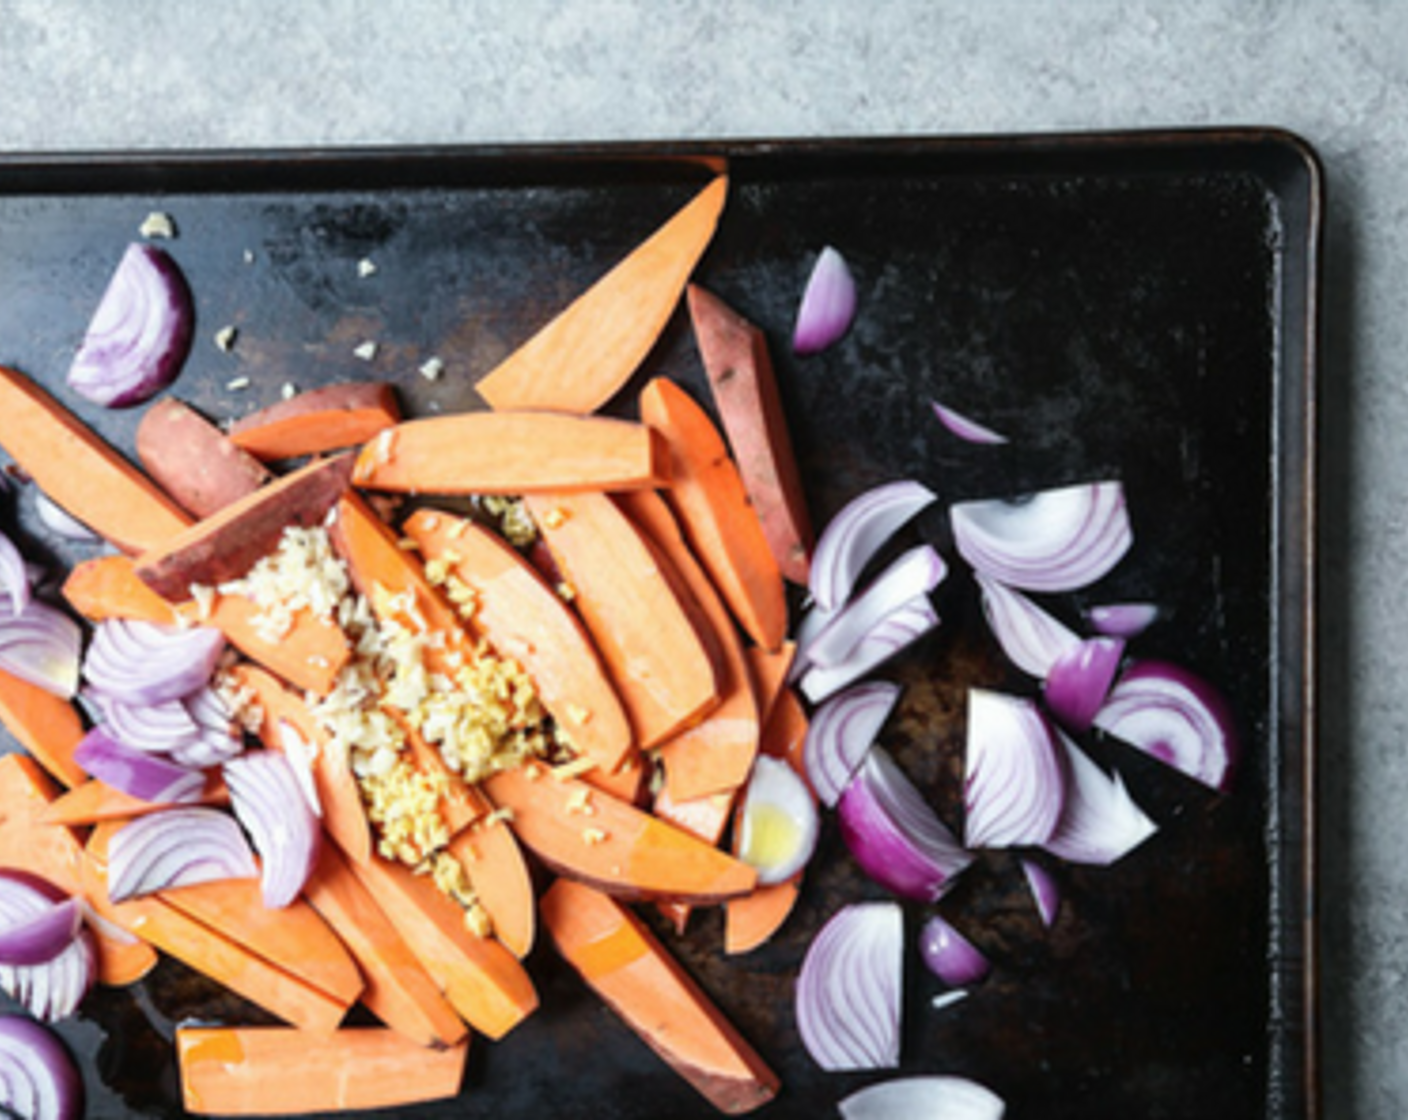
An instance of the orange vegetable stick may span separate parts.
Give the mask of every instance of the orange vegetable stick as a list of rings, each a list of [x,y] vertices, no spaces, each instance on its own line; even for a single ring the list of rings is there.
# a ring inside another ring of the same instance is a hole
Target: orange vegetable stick
[[[691,284],[687,289],[687,303],[702,362],[745,489],[761,523],[764,535],[784,577],[799,586],[807,586],[813,534],[805,497],[764,333],[707,290]]]
[[[390,383],[366,382],[347,382],[322,387],[300,393],[236,420],[230,427],[229,438],[234,444],[262,460],[275,461],[334,451],[359,445],[400,421],[401,416],[394,389]]]
[[[511,829],[502,819],[493,818],[478,822],[455,837],[448,846],[449,853],[459,860],[479,901],[491,919],[495,936],[518,958],[523,959],[532,949],[536,932],[536,900],[532,878],[521,849]]]
[[[665,771],[665,780],[674,801],[689,801],[715,793],[733,791],[746,780],[758,748],[760,726],[749,666],[735,624],[711,582],[694,557],[666,503],[654,492],[618,496],[618,504],[665,554],[668,561],[684,581],[722,650],[721,702],[699,722],[675,734],[659,746],[657,756]]]
[[[554,561],[572,588],[572,597],[625,706],[639,749],[651,748],[719,704],[720,688],[715,667],[699,634],[641,533],[610,498],[601,494],[528,495],[524,500],[548,545]]]
[[[159,545],[183,530],[190,522],[186,514],[130,463],[28,378],[12,369],[0,367],[0,444],[51,500],[123,552],[139,552]]]
[[[273,478],[269,471],[258,461],[235,445],[220,429],[184,403],[172,397],[162,397],[146,409],[135,435],[137,455],[150,477],[184,509],[197,518],[207,517],[254,492]]]
[[[358,454],[353,482],[368,489],[437,494],[518,494],[526,492],[633,489],[661,485],[667,477],[668,462],[663,445],[653,431],[637,422],[605,417],[571,416],[550,412],[466,412],[403,422],[366,443]]]
[[[335,931],[360,966],[365,982],[360,1001],[381,1021],[417,1045],[442,1049],[460,1042],[468,1034],[465,1023],[441,995],[438,988],[388,918],[336,849],[325,845],[314,873],[305,888],[305,898]]]
[[[437,888],[427,877],[417,875],[405,866],[374,857],[365,864],[351,865],[354,873],[377,902],[448,1001],[470,1026],[491,1038],[500,1039],[537,1008],[538,998],[530,977],[518,959],[498,941],[471,933],[465,926],[463,909]]]
[[[667,785],[656,794],[651,810],[654,815],[688,832],[708,844],[717,845],[722,837],[732,813],[735,796],[734,791],[714,793],[682,801],[674,800]],[[693,908],[686,902],[668,901],[658,904],[659,911],[672,922],[677,932],[683,934]]]
[[[517,838],[554,871],[624,898],[671,899],[706,905],[749,892],[756,882],[756,872],[746,864],[653,815],[611,797],[575,779],[551,776],[545,767],[530,762],[522,768],[496,773],[481,783],[493,804],[511,811],[510,823]]]
[[[243,1116],[289,1116],[350,1110],[396,1109],[457,1096],[463,1080],[469,1042],[465,1040],[439,1050],[421,1048],[395,1031],[371,1027],[347,1027],[321,1037],[278,1027],[179,1027],[175,1033],[184,1111],[198,1115]]]
[[[288,690],[268,672],[249,665],[238,665],[227,671],[236,688],[248,689],[264,717],[257,734],[268,748],[285,750],[284,733],[280,725],[285,723],[304,743],[317,748],[311,770],[322,809],[324,829],[343,852],[357,862],[365,862],[371,854],[371,832],[358,786],[345,757],[330,749],[326,733],[301,696]]]
[[[769,651],[755,645],[747,646],[745,651],[749,664],[759,707],[760,724],[766,724],[778,696],[786,684],[796,652],[796,643],[788,639],[775,651]]]
[[[405,534],[418,543],[425,562],[447,564],[449,573],[475,592],[477,605],[473,624],[499,655],[518,661],[533,681],[542,702],[576,749],[606,771],[613,771],[629,758],[634,743],[625,711],[581,620],[527,561],[497,535],[468,520],[444,513],[421,509],[405,521]]]
[[[113,821],[98,825],[90,835],[86,849],[85,877],[94,896],[104,898],[115,921],[166,953],[291,1024],[310,1031],[329,1032],[337,1029],[351,1003],[343,1000],[299,978],[244,945],[242,936],[230,937],[185,912],[159,895],[147,895],[113,903],[107,900],[107,849],[112,834],[119,825]]]
[[[141,554],[135,566],[136,576],[167,600],[176,601],[189,597],[191,584],[214,586],[245,575],[256,561],[275,550],[286,527],[318,525],[347,486],[351,468],[350,455],[312,463],[246,496]]]
[[[250,599],[238,594],[216,594],[207,618],[202,619],[195,602],[172,605],[145,585],[135,574],[133,559],[123,556],[103,556],[82,561],[72,569],[63,587],[64,596],[81,615],[95,622],[110,618],[133,618],[161,624],[198,623],[219,628],[231,644],[253,660],[296,687],[321,695],[328,693],[351,654],[342,628],[303,609],[294,613],[291,628],[274,642],[264,635],[257,623],[259,609]]]
[[[479,392],[494,409],[544,409],[583,414],[593,412],[617,393],[651,350],[677,306],[682,288],[713,235],[727,195],[728,179],[721,174],[645,241],[475,385]]]
[[[57,794],[57,787],[33,759],[16,753],[0,757],[0,865],[26,871],[50,882],[67,894],[80,895],[107,919],[115,920],[104,891],[95,891],[86,875],[86,856],[72,829],[43,821],[42,815]],[[117,938],[94,926],[100,981],[110,985],[123,985],[141,978],[156,964],[157,954],[146,941]]]
[[[54,799],[40,815],[45,823],[73,826],[91,825],[108,820],[127,820],[167,808],[167,804],[148,802],[119,791],[96,779],[87,779]],[[217,772],[210,772],[200,797],[193,804],[226,806],[229,802],[228,790]]]
[[[9,732],[45,769],[52,777],[66,787],[82,784],[88,775],[73,759],[73,753],[85,732],[75,704],[0,669],[0,720]]]
[[[703,991],[635,915],[608,896],[578,883],[560,879],[544,894],[541,918],[559,952],[594,990],[654,1051],[719,1110],[731,1115],[749,1112],[771,1101],[780,1086],[776,1076]]]
[[[639,806],[646,804],[647,784],[650,773],[650,766],[646,757],[636,753],[623,767],[615,771],[603,771],[599,766],[580,775],[583,782],[627,804]]]
[[[760,522],[721,436],[703,409],[674,382],[656,377],[641,391],[640,404],[642,419],[665,435],[671,449],[671,484],[666,493],[694,550],[743,629],[763,648],[775,651],[785,638],[788,620],[784,583]]]

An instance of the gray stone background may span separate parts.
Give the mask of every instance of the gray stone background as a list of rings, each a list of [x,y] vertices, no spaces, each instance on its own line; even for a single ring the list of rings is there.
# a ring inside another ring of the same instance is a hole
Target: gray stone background
[[[1408,263],[1408,2],[1353,0],[1052,0],[697,0],[420,0],[229,0],[220,4],[177,0],[0,0],[0,151],[964,133],[1237,124],[1283,125],[1310,140],[1327,164],[1330,203],[1324,356],[1323,723],[1322,749],[1325,1091],[1330,1119],[1396,1120],[1408,1114],[1408,861],[1403,840],[1408,814],[1408,597],[1403,591],[1408,544],[1408,319],[1402,275]]]

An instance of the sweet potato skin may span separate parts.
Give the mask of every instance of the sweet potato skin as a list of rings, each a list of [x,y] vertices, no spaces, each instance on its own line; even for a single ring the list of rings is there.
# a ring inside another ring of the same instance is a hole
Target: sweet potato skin
[[[137,455],[150,477],[183,508],[197,518],[205,518],[252,493],[273,479],[267,467],[236,445],[212,423],[178,399],[164,396],[146,409],[135,435]]]
[[[362,444],[402,418],[393,385],[382,382],[344,382],[309,390],[238,419],[230,426],[230,441],[260,460],[271,461],[340,450]]]

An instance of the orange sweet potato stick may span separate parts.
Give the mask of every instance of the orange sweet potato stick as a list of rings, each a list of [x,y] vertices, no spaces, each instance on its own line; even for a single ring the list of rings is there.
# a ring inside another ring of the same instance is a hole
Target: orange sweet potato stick
[[[655,816],[695,836],[707,844],[718,845],[724,834],[732,814],[735,797],[734,791],[714,793],[678,802],[671,796],[668,783],[656,795],[650,809]],[[658,904],[659,911],[671,921],[678,933],[683,934],[693,909],[687,902],[666,901]],[[744,899],[752,895],[738,896]]]
[[[769,651],[755,645],[748,646],[745,651],[749,664],[759,707],[760,724],[766,725],[778,696],[785,685],[796,653],[796,643],[788,639],[775,651]]]
[[[54,502],[120,550],[134,553],[158,546],[186,528],[191,519],[135,467],[29,379],[14,370],[0,367],[0,445]]]
[[[582,414],[591,413],[612,398],[629,379],[657,341],[678,304],[681,291],[713,235],[727,195],[728,179],[721,174],[645,241],[476,384],[479,392],[494,409],[545,409]]]
[[[542,920],[558,951],[584,980],[656,1053],[718,1109],[727,1114],[743,1114],[765,1105],[778,1091],[779,1079],[694,981],[635,915],[607,895],[570,880],[559,880],[548,889],[542,903]]]
[[[719,703],[720,691],[715,665],[695,626],[642,535],[608,495],[585,494],[529,495],[525,501],[543,536],[624,705],[640,750],[650,748],[699,718]]]
[[[49,775],[66,787],[82,784],[87,778],[86,772],[73,760],[73,754],[85,732],[75,704],[0,669],[0,721],[14,738],[42,765]]]
[[[270,481],[273,477],[265,466],[234,444],[220,429],[184,403],[172,397],[161,397],[145,411],[135,436],[137,456],[153,481],[195,518],[208,517],[228,505],[242,499]]]
[[[813,537],[811,522],[765,335],[715,295],[696,285],[687,287],[687,304],[703,365],[746,492],[762,524],[763,532],[784,577],[799,586],[807,585]]]
[[[642,419],[665,435],[671,449],[671,483],[666,494],[692,547],[741,626],[763,649],[777,650],[786,636],[788,618],[784,585],[780,571],[724,441],[703,409],[679,386],[666,378],[655,378],[641,391],[640,404]]]
[[[481,784],[495,806],[509,810],[511,827],[522,844],[558,874],[588,883],[620,897],[635,899],[671,899],[706,905],[749,892],[757,881],[754,869],[685,831],[572,778],[557,777],[535,762],[493,775]]]
[[[636,422],[605,417],[564,415],[551,412],[468,412],[407,421],[378,435],[358,452],[354,483],[373,490],[453,495],[592,490],[626,490],[660,485],[667,479],[668,459],[660,439],[648,428]]]
[[[533,679],[540,699],[577,751],[594,760],[601,769],[612,773],[631,756],[634,741],[625,711],[587,631],[575,613],[528,562],[498,536],[471,521],[446,513],[422,509],[413,514],[404,525],[406,535],[417,542],[426,565],[438,565],[475,594],[474,625],[499,655],[515,659]]]
[[[230,426],[229,437],[234,444],[260,460],[275,461],[335,451],[360,445],[402,419],[394,389],[390,383],[366,382],[344,382],[302,392],[239,419]]]
[[[531,950],[536,936],[536,899],[531,874],[519,844],[508,824],[496,816],[479,821],[456,836],[448,846],[449,853],[460,862],[480,903],[492,922],[494,934],[517,958],[524,959]]]
[[[355,1110],[396,1109],[457,1096],[464,1078],[468,1039],[440,1049],[424,1049],[392,1029],[350,1026],[322,1036],[281,1027],[180,1027],[175,1035],[184,1111],[196,1115],[243,1116],[287,1116]]]
[[[40,818],[48,824],[83,826],[110,820],[127,820],[167,808],[165,804],[144,801],[119,791],[96,779],[88,779],[56,797],[42,813]],[[228,790],[216,771],[207,776],[206,784],[195,804],[210,805],[228,805],[229,799]]]
[[[416,1045],[441,1049],[458,1044],[467,1035],[467,1026],[446,1000],[376,901],[350,868],[344,856],[332,846],[324,846],[319,862],[305,889],[305,897],[339,936],[360,967],[365,983],[360,1000],[378,1019]]]

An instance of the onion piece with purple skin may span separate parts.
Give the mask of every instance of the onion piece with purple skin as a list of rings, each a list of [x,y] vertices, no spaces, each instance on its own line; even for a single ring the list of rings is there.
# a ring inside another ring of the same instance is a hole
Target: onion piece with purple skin
[[[111,735],[106,727],[100,726],[88,731],[75,749],[74,761],[90,775],[116,790],[145,802],[156,804],[176,804],[197,800],[204,789],[205,778],[202,773],[161,756],[137,750]]]
[[[40,490],[35,492],[35,508],[39,520],[49,531],[66,540],[77,542],[99,542],[102,538],[90,528],[75,518]]]
[[[813,554],[808,587],[814,600],[824,611],[835,611],[848,600],[865,565],[900,528],[937,500],[937,494],[915,480],[900,480],[873,487],[850,501],[830,520],[818,538]]]
[[[935,914],[925,921],[919,932],[918,945],[921,958],[927,969],[951,988],[963,988],[979,982],[987,976],[991,968],[990,962],[978,948],[943,916]]]
[[[1125,648],[1124,639],[1114,637],[1097,636],[1082,641],[1059,657],[1051,667],[1043,684],[1043,695],[1048,710],[1068,731],[1081,732],[1089,729],[1097,713],[1106,701],[1123,659]]]
[[[927,594],[920,594],[907,601],[880,620],[859,642],[845,661],[834,666],[813,665],[803,673],[798,683],[799,689],[814,705],[855,682],[894,657],[937,627],[940,620]]]
[[[109,619],[96,625],[82,671],[90,687],[112,699],[135,705],[152,704],[183,698],[207,684],[226,646],[222,632],[210,627],[180,628],[127,619]]]
[[[0,1111],[29,1120],[82,1120],[85,1098],[82,1078],[77,1064],[57,1034],[42,1024],[18,1015],[2,1015],[0,1019]]]
[[[0,613],[0,668],[62,699],[72,699],[77,692],[82,658],[82,632],[77,622],[63,611],[39,600],[32,600],[17,614]]]
[[[91,935],[81,927],[56,954],[41,963],[0,965],[0,987],[34,1016],[48,1023],[73,1015],[91,988],[96,974],[96,955]],[[13,872],[5,875],[0,893],[0,927],[12,928],[48,913],[67,896],[48,883],[26,874]]]
[[[262,860],[261,893],[265,907],[275,910],[290,905],[301,893],[317,862],[322,834],[320,822],[310,808],[290,761],[279,751],[261,750],[248,752],[226,762],[222,768],[235,815],[251,835],[255,848]]]
[[[820,352],[839,340],[849,328],[854,318],[857,302],[856,284],[848,264],[840,252],[828,245],[819,254],[807,281],[799,306],[793,338],[793,351],[801,356]]]
[[[846,905],[829,919],[808,947],[797,977],[795,1007],[797,1029],[806,1051],[821,1068],[828,1071],[868,1070],[897,1067],[899,1062],[904,943],[903,915],[898,904],[891,902],[871,902]]]
[[[31,602],[31,579],[27,563],[20,551],[9,536],[0,531],[0,593],[10,600],[11,616],[19,616]]]
[[[930,405],[937,419],[953,435],[966,442],[982,445],[1002,445],[1008,442],[1007,437],[959,412],[936,401],[931,400]]]
[[[178,266],[165,251],[144,242],[129,243],[98,303],[66,378],[68,386],[86,399],[107,407],[125,407],[142,403],[175,380],[189,352],[194,316],[190,290]]]
[[[1020,863],[1039,916],[1044,926],[1049,929],[1054,923],[1060,906],[1060,891],[1055,879],[1048,870],[1035,860],[1023,858]]]
[[[985,1086],[966,1078],[942,1075],[928,1075],[894,1079],[873,1084],[852,1093],[838,1102],[837,1110],[844,1120],[1004,1120],[1005,1102]]]
[[[1058,739],[1066,755],[1068,782],[1064,810],[1055,832],[1040,846],[1049,853],[1072,863],[1107,866],[1122,858],[1156,833],[1159,828],[1131,798],[1118,774],[1108,775],[1068,737],[1058,731]]]
[[[959,843],[920,792],[883,748],[873,746],[838,802],[837,809],[842,838],[863,871],[878,884],[902,898],[930,903],[948,891],[956,877],[971,864],[974,856]]]
[[[842,664],[855,652],[861,641],[890,615],[916,598],[931,593],[947,575],[947,565],[932,545],[924,544],[908,550],[885,567],[865,589],[832,614],[825,625],[807,644],[806,656],[811,665],[830,668]]]
[[[978,688],[969,690],[965,761],[965,844],[971,849],[1043,844],[1051,835],[1062,816],[1067,784],[1065,761],[1052,726],[1035,701]]]
[[[1084,611],[1087,624],[1097,633],[1109,636],[1130,639],[1142,633],[1157,620],[1161,612],[1157,605],[1149,602],[1130,602],[1095,605]]]
[[[229,710],[217,690],[206,685],[181,701],[197,732],[188,742],[174,748],[170,752],[173,760],[187,766],[202,768],[218,765],[241,754],[244,749],[243,739],[233,726]]]
[[[805,734],[803,757],[809,783],[820,801],[829,808],[834,808],[874,743],[901,695],[901,686],[885,681],[874,681],[857,685],[832,695],[814,711]]]
[[[191,715],[180,699],[172,699],[150,704],[131,704],[91,689],[85,691],[85,696],[100,715],[103,728],[115,739],[133,750],[156,755],[170,754],[194,740],[199,735],[199,729]]]
[[[971,567],[1010,587],[1033,592],[1070,592],[1092,584],[1112,570],[1129,549],[1133,540],[1122,483],[1115,481],[1103,481],[1042,490],[1016,501],[998,499],[968,501],[954,504],[949,511],[955,546]]]
[[[1009,660],[1025,673],[1038,679],[1044,679],[1058,659],[1081,643],[1081,637],[1025,595],[981,572],[974,572],[974,578],[981,592],[982,604],[989,629]]]
[[[1117,681],[1093,722],[1097,728],[1174,768],[1215,791],[1229,789],[1240,749],[1230,709],[1218,691],[1206,680],[1182,666],[1163,661],[1148,659],[1131,664]]]
[[[133,820],[112,833],[108,856],[109,897],[114,902],[177,886],[236,878],[259,879],[260,873],[251,849],[234,818],[217,809],[195,806],[164,809]]]
[[[53,959],[66,949],[82,928],[83,912],[78,899],[66,895],[51,883],[24,872],[0,868],[0,965],[37,965]]]

